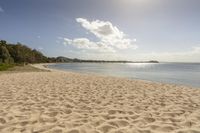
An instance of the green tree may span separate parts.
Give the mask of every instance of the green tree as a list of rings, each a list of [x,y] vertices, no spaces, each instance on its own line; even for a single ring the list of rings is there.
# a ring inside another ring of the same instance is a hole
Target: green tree
[[[8,50],[5,46],[1,45],[0,46],[0,58],[2,61],[2,63],[9,63],[10,62],[10,58],[11,58]]]
[[[5,40],[1,40],[0,42],[0,46],[6,46],[7,42]]]

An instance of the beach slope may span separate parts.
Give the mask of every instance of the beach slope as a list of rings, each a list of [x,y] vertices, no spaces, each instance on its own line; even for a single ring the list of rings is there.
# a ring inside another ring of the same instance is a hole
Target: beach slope
[[[126,79],[110,77],[81,74],[69,72],[53,71],[49,72],[34,72],[12,73],[6,73],[0,74],[0,132],[3,133],[165,133],[200,133],[200,89],[186,88],[188,87],[142,81],[130,80]]]

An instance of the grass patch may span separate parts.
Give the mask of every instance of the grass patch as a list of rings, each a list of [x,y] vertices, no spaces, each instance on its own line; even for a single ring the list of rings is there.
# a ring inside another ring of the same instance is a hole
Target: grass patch
[[[11,72],[47,72],[47,70],[44,70],[36,68],[30,65],[25,65],[17,64],[19,65],[15,65],[15,67],[9,69],[8,71]]]
[[[0,71],[5,71],[9,69],[14,67],[16,65],[10,64],[0,64]]]
[[[4,73],[4,74],[7,73],[14,73],[29,72],[50,72],[49,70],[45,70],[36,68],[30,65],[18,64],[0,64],[0,75]]]

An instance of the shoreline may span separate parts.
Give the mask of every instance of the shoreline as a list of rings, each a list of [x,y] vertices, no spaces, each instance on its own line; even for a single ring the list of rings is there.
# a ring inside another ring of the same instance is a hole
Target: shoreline
[[[196,133],[200,132],[200,89],[192,89],[188,87],[151,82],[106,76],[102,76],[87,74],[81,74],[77,73],[44,68],[43,64],[35,64],[36,68],[48,70],[49,71],[37,72],[29,72],[6,74],[0,75],[0,107],[0,132],[16,133],[20,132],[25,133],[37,132],[44,133],[158,133],[162,132],[173,133]]]

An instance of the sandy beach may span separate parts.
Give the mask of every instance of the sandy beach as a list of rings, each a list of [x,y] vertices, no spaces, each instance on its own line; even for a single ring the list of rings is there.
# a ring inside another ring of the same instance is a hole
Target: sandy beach
[[[6,73],[0,74],[0,133],[200,133],[200,89],[191,88],[182,86],[150,82],[146,81],[132,80],[119,78],[67,72],[53,70],[50,72],[34,72],[12,73]],[[42,68],[41,64],[36,66]]]

